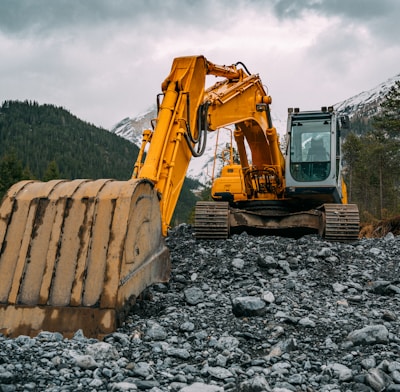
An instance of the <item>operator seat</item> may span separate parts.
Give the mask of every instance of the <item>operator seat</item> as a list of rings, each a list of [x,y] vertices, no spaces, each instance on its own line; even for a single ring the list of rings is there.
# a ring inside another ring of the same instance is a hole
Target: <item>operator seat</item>
[[[307,160],[310,161],[316,161],[316,162],[320,161],[325,161],[329,160],[328,154],[324,146],[323,141],[322,139],[312,139],[311,142],[311,146],[308,151]]]

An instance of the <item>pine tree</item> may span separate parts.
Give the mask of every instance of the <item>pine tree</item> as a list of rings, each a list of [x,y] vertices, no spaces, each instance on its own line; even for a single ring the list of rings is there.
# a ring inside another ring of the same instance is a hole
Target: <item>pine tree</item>
[[[395,85],[393,85],[385,97],[384,102],[380,105],[381,113],[373,118],[373,125],[375,129],[385,132],[389,138],[400,138],[400,81],[396,81]]]
[[[43,176],[43,181],[49,181],[55,179],[59,179],[60,177],[60,172],[57,164],[55,160],[52,160],[48,165],[45,172]]]
[[[23,169],[22,162],[17,159],[15,152],[11,152],[3,157],[0,162],[0,198],[2,198],[9,188],[15,183],[23,179]]]

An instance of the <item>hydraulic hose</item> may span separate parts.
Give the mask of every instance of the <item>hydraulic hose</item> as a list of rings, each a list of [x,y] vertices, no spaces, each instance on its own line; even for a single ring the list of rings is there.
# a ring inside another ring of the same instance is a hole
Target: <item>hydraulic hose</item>
[[[194,158],[195,157],[200,157],[204,153],[206,145],[207,139],[208,125],[207,118],[208,108],[210,103],[206,102],[199,107],[198,112],[198,120],[197,118],[198,126],[198,136],[195,140],[191,131],[189,121],[186,123],[187,131],[184,135],[189,148]],[[196,144],[197,146],[196,150],[192,144],[192,143]]]

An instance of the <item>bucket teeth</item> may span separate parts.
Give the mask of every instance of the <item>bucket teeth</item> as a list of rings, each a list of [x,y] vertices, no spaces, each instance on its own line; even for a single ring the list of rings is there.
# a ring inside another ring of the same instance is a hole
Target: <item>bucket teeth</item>
[[[21,182],[10,188],[0,207],[0,274],[2,281],[0,288],[0,332],[10,336],[25,334],[33,336],[42,330],[58,331],[68,337],[81,328],[87,336],[99,337],[115,330],[125,314],[128,306],[146,287],[156,282],[168,281],[170,270],[169,253],[162,236],[159,200],[151,182],[144,180],[118,181],[103,179],[94,181],[80,180],[68,181],[56,180],[45,183],[32,181]]]

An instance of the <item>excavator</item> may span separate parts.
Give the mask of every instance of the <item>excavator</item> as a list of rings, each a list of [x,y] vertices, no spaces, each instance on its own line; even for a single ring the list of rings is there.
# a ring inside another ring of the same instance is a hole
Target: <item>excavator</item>
[[[232,126],[236,147],[230,147],[220,175],[213,182],[212,193],[213,201],[197,203],[194,230],[197,239],[222,239],[238,231],[274,233],[316,232],[330,240],[353,240],[357,238],[359,221],[357,207],[347,203],[346,191],[341,172],[339,121],[331,108],[313,112],[301,112],[297,109],[290,110],[285,155],[281,152],[277,132],[272,124],[270,110],[271,99],[257,74],[251,74],[242,62],[227,66],[216,65],[201,55],[175,58],[170,73],[161,85],[162,93],[157,96],[158,113],[151,130],[145,130],[131,179],[126,181],[108,179],[90,180],[19,181],[9,189],[0,206],[0,333],[11,337],[22,335],[36,336],[40,331],[57,331],[70,338],[79,329],[88,337],[101,338],[117,329],[143,291],[154,282],[168,282],[171,267],[169,252],[165,241],[190,161],[204,153],[208,133]],[[219,78],[214,85],[206,88],[207,74]],[[319,147],[325,148],[325,156],[313,152]]]
[[[342,129],[348,126],[348,118],[337,116],[332,107],[323,107],[317,111],[301,111],[297,108],[288,108],[285,158],[282,154],[275,129],[270,125],[265,132],[269,139],[263,140],[264,130],[255,122],[244,121],[235,124],[234,136],[236,143],[236,150],[231,144],[220,153],[225,163],[219,176],[212,180],[211,196],[214,201],[197,201],[195,213],[195,237],[209,239],[226,238],[233,233],[246,232],[257,234],[289,235],[293,237],[299,237],[306,234],[316,233],[328,240],[335,241],[353,241],[359,237],[359,215],[357,205],[348,203],[346,185],[342,176],[342,167],[340,134]],[[265,111],[268,124],[272,123],[268,105],[258,105],[256,110]],[[258,133],[259,140],[255,141]]]

